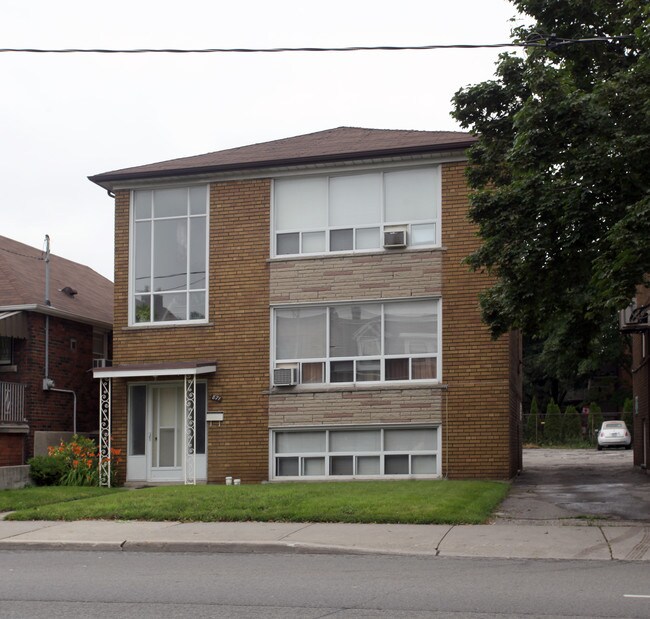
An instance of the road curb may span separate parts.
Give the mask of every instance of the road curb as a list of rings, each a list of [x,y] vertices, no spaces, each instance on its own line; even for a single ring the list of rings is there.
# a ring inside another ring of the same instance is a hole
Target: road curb
[[[6,541],[0,541],[0,551],[13,550],[17,550],[21,551],[28,550],[59,550],[82,551],[121,551],[124,542],[72,542],[50,541],[26,541],[22,540],[13,542],[4,540]]]

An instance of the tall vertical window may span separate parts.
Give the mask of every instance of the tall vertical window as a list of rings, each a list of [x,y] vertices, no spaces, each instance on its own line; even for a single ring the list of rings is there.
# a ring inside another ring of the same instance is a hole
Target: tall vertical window
[[[133,243],[131,256],[132,260],[132,323],[138,324],[200,320],[205,320],[207,316],[207,216],[208,192],[207,185],[184,188],[144,190],[133,191]]]
[[[420,168],[301,178],[281,178],[274,181],[275,256],[377,250],[383,246],[382,235],[386,228],[398,226],[407,230],[409,246],[432,246],[439,243],[438,219],[440,182],[438,167],[429,166]]]

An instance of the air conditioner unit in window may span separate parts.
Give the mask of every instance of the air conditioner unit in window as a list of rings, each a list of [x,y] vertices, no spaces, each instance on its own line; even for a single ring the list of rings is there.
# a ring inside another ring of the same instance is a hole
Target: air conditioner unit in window
[[[93,359],[93,368],[100,368],[111,367],[112,365],[112,360],[106,359],[100,358],[102,359]]]
[[[295,386],[298,382],[298,368],[275,368],[273,371],[273,384],[276,386]]]
[[[406,247],[407,241],[407,232],[405,228],[399,229],[384,229],[384,239],[383,246],[388,249],[395,248],[402,248]]]

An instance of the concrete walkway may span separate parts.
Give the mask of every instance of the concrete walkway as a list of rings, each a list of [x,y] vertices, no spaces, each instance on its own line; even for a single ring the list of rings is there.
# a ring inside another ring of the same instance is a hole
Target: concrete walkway
[[[317,524],[303,523],[202,523],[111,521],[52,522],[48,521],[14,522],[0,519],[0,550],[49,549],[135,551],[333,553],[416,555],[436,557],[470,557],[650,561],[650,477],[633,468],[630,452],[601,452],[582,450],[524,450],[524,471],[514,482],[510,495],[501,506],[493,524],[452,526],[444,525]]]
[[[436,557],[468,557],[621,560],[650,561],[650,525],[547,525],[505,524],[452,526],[442,525],[318,524],[263,523],[187,523],[165,522],[99,521],[57,522],[47,521],[18,522],[2,520],[0,524],[0,550],[51,549],[122,551],[331,553],[416,555]]]

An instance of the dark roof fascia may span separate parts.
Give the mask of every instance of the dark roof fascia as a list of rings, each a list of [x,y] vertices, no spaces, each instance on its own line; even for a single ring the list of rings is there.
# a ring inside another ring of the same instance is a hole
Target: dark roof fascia
[[[22,311],[38,313],[68,320],[102,328],[109,330],[113,330],[113,324],[104,321],[58,309],[54,307],[38,304],[22,304],[18,305],[6,305],[0,306],[0,312],[11,311]]]
[[[432,145],[421,145],[413,147],[394,148],[347,153],[278,159],[218,165],[173,168],[143,172],[103,173],[87,177],[90,181],[108,190],[113,189],[113,183],[134,180],[141,180],[171,177],[181,177],[260,169],[314,164],[321,163],[330,163],[396,156],[417,155],[446,151],[454,151],[465,150],[470,147],[476,142],[476,138],[471,137],[464,141]]]

